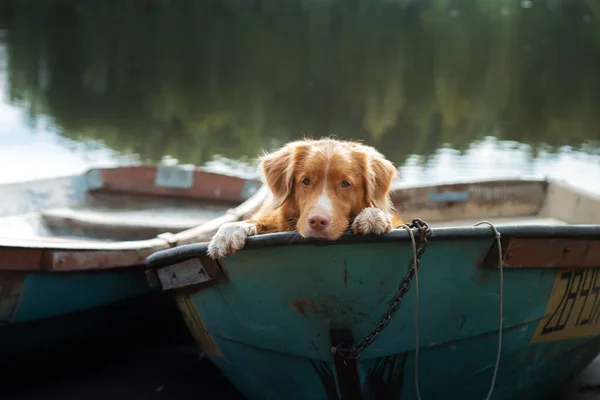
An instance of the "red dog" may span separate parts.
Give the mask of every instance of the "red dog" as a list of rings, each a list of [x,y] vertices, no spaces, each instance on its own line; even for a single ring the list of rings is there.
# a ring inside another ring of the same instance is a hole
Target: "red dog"
[[[371,147],[353,142],[324,139],[320,140],[302,140],[289,143],[279,150],[261,158],[260,166],[272,195],[250,220],[223,224],[212,238],[207,253],[213,258],[221,258],[234,253],[244,246],[246,237],[259,234],[297,230],[302,237],[315,237],[335,240],[341,237],[350,225],[354,234],[381,234],[391,232],[393,227],[394,209],[390,197],[390,186],[398,171],[384,156]],[[399,219],[395,224],[402,223]]]

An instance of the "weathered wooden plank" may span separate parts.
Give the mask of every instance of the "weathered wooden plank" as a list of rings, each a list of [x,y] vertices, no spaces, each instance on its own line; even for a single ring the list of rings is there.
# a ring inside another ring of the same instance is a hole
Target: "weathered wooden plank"
[[[0,246],[0,271],[4,270],[9,271],[29,271],[38,270],[42,268],[44,256],[44,249],[40,248],[34,248],[12,247]]]
[[[509,268],[543,268],[576,269],[600,267],[600,239],[581,237],[583,238],[571,237],[518,237],[502,236],[501,241],[503,266]],[[495,240],[482,263],[483,266],[492,267],[498,267],[498,248]]]
[[[227,201],[245,201],[253,192],[248,190],[249,182],[254,184],[256,188],[260,187],[260,182],[236,177],[209,172],[196,169],[192,171],[182,169],[181,173],[176,173],[172,171],[160,170],[153,166],[138,166],[115,169],[102,169],[103,187],[94,190],[102,192],[124,193],[142,195],[167,196],[200,199],[217,199]]]
[[[508,267],[529,268],[575,268],[600,267],[600,240],[591,240],[572,238],[510,238],[503,251],[504,266]]]

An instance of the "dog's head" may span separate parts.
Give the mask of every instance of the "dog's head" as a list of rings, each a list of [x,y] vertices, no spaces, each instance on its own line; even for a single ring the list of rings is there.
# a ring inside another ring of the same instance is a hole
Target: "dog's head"
[[[334,240],[342,236],[348,228],[350,220],[367,207],[375,207],[391,213],[393,209],[389,194],[391,183],[397,172],[396,168],[381,154],[373,148],[359,143],[326,139],[320,140],[302,140],[289,143],[277,151],[262,157],[260,164],[267,183],[273,194],[273,208],[283,207],[283,217],[293,222],[302,237],[319,237]]]

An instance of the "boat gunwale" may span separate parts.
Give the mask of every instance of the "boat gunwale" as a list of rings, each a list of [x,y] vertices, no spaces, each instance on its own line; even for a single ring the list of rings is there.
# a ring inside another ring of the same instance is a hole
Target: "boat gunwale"
[[[248,237],[244,247],[239,252],[273,247],[292,246],[333,246],[356,245],[380,243],[398,243],[410,240],[409,232],[405,229],[394,229],[391,233],[382,235],[356,235],[349,231],[340,239],[334,241],[320,238],[303,238],[296,232],[283,232],[264,234]],[[600,240],[600,224],[578,225],[557,225],[553,226],[529,224],[530,225],[503,225],[496,228],[503,239],[522,237],[532,238],[565,239],[573,238],[582,239],[592,238]],[[169,249],[161,250],[149,256],[146,260],[147,265],[154,268],[162,267],[193,258],[205,256],[210,242],[203,242],[183,245]],[[426,237],[432,240],[453,240],[481,238],[495,239],[495,234],[490,226],[476,226],[444,227],[435,228],[431,227]],[[419,232],[418,228],[412,228],[412,232],[418,239]]]

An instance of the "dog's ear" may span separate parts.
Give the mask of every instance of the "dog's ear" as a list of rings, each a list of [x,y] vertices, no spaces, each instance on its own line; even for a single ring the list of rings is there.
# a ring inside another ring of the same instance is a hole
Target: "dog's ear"
[[[398,171],[391,162],[384,157],[381,153],[370,147],[364,145],[363,149],[365,152],[365,192],[367,204],[371,206],[393,214],[394,208],[390,196],[390,190],[393,179],[397,176]]]
[[[294,177],[295,155],[299,148],[299,143],[293,142],[286,145],[280,149],[272,153],[262,156],[260,160],[260,166],[266,182],[274,196],[273,201],[273,208],[276,209],[282,206],[286,199],[291,195],[294,181]]]

